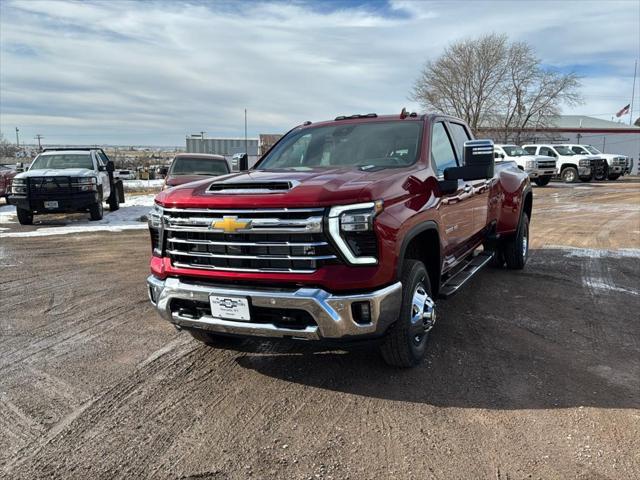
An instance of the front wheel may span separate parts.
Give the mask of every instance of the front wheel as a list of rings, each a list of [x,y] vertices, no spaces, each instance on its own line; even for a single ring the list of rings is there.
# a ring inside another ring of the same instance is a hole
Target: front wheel
[[[603,168],[598,170],[593,176],[594,180],[601,181],[606,180],[609,174],[607,169],[609,168],[605,167]]]
[[[508,269],[523,269],[528,259],[529,243],[529,219],[527,214],[523,212],[517,234],[505,241],[503,248],[504,258]]]
[[[386,363],[392,366],[405,368],[412,367],[421,362],[425,355],[429,333],[436,321],[435,304],[431,297],[432,292],[428,274],[424,264],[417,260],[406,260],[403,265],[401,278],[402,288],[402,304],[399,317],[395,323],[391,326],[380,348],[382,356]]]
[[[89,208],[90,216],[91,221],[98,221],[102,219],[103,217],[104,210],[103,209],[103,204],[101,200],[101,198],[97,203],[93,205]]]
[[[566,167],[566,168],[562,170],[561,175],[562,180],[566,183],[574,183],[578,181],[578,172],[576,168],[572,167]]]
[[[33,223],[33,213],[32,211],[20,208],[17,208],[17,216],[20,224],[23,225],[32,225]]]
[[[550,183],[551,177],[552,176],[542,176],[535,178],[534,181],[538,186],[545,186]]]
[[[113,212],[114,211],[118,210],[120,207],[119,197],[118,193],[119,193],[115,187],[112,191],[108,201],[109,205],[109,210]]]

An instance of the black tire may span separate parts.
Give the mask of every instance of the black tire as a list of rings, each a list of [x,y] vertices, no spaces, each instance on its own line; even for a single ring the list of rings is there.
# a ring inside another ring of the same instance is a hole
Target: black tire
[[[593,179],[597,180],[598,181],[602,181],[606,180],[609,174],[608,173],[608,167],[605,166],[605,167],[599,170],[593,175]]]
[[[534,181],[536,184],[537,185],[541,187],[544,186],[548,185],[551,179],[551,176],[542,176],[535,178]]]
[[[213,347],[227,345],[240,345],[245,339],[242,337],[238,337],[222,335],[200,329],[186,329],[191,336],[196,340],[205,344]]]
[[[527,214],[523,213],[521,217],[516,235],[506,240],[503,245],[504,256],[506,263],[508,269],[523,269],[528,259],[529,243],[529,219]]]
[[[93,221],[98,221],[102,219],[104,214],[103,203],[101,200],[96,203],[89,208],[90,216],[90,220]]]
[[[420,295],[420,289],[431,303],[432,291],[427,270],[422,262],[415,260],[404,260],[401,278],[402,288],[402,304],[399,317],[389,329],[380,347],[381,354],[386,363],[392,366],[406,368],[413,367],[422,361],[425,355],[429,332],[435,321],[435,309],[430,319],[423,318],[420,310],[421,306],[414,304],[414,296]]]
[[[578,181],[579,177],[577,169],[574,167],[567,167],[563,169],[561,173],[561,177],[564,183],[575,183]]]
[[[17,216],[20,224],[23,225],[32,225],[33,223],[33,212],[30,211],[25,209],[19,208],[17,208]]]
[[[618,180],[616,179],[620,178],[621,174],[618,173],[608,174],[608,180],[613,181]]]
[[[114,187],[109,198],[109,210],[113,212],[113,211],[117,211],[120,207],[119,197],[117,189],[118,188],[114,186]]]

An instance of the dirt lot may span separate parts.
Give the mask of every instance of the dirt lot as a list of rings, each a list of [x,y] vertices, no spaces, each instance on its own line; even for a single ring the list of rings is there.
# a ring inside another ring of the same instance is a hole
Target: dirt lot
[[[321,351],[309,345],[246,341],[239,351],[207,348],[173,329],[153,312],[144,292],[149,246],[144,230],[20,238],[0,237],[0,475],[9,478],[288,478],[360,478],[623,479],[640,476],[640,183],[628,182],[536,188],[532,228],[533,251],[524,272],[485,270],[460,294],[440,304],[440,323],[433,332],[427,362],[414,370],[400,371],[386,367],[375,353],[362,348],[345,351]],[[4,233],[30,230],[12,223]]]

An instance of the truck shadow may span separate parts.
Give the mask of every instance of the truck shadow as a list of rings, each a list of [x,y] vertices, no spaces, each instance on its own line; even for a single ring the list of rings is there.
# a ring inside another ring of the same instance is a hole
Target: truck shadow
[[[427,357],[424,363],[413,369],[401,370],[386,366],[374,348],[361,346],[344,349],[324,348],[308,344],[255,341],[244,342],[242,349],[247,353],[235,359],[240,366],[283,381],[362,396],[440,406],[497,409],[539,409],[577,407],[640,408],[640,324],[637,313],[640,309],[640,294],[631,287],[640,285],[640,257],[587,256],[579,251],[533,250],[525,271],[485,270],[456,296],[439,304],[441,321],[432,332]]]

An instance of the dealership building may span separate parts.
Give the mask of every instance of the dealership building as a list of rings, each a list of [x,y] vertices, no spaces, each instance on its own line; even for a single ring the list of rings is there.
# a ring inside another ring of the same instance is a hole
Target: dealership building
[[[592,145],[603,153],[608,153],[625,155],[633,159],[633,174],[638,174],[638,167],[640,155],[640,127],[619,122],[610,121],[582,115],[562,115],[555,118],[548,126],[529,128],[525,129],[520,138],[520,144],[533,143],[566,143]],[[487,129],[480,129],[479,136],[485,135],[494,138],[498,142],[503,140],[500,129]]]

